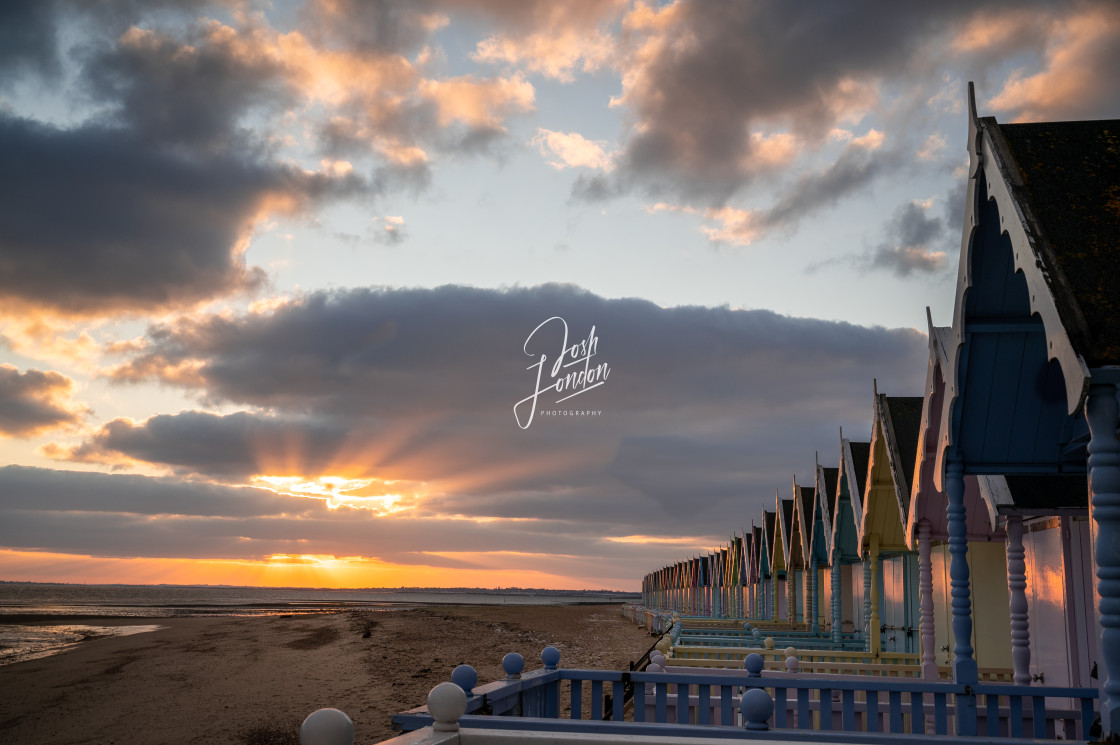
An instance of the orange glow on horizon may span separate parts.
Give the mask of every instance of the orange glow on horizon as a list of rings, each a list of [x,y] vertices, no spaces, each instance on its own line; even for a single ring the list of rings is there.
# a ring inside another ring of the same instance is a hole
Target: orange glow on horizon
[[[605,536],[603,539],[614,543],[633,544],[659,544],[679,546],[693,546],[697,548],[706,550],[707,544],[703,538],[686,536],[682,537],[635,535],[625,536]]]
[[[468,568],[451,568],[421,564],[396,564],[367,557],[338,557],[327,555],[275,555],[266,560],[142,558],[119,558],[0,549],[0,580],[92,584],[144,584],[223,585],[267,587],[297,587],[342,589],[413,587],[527,587],[556,590],[575,589],[609,589],[632,591],[633,582],[588,580],[528,569],[504,569],[492,557]],[[455,553],[457,559],[487,559],[487,554]]]

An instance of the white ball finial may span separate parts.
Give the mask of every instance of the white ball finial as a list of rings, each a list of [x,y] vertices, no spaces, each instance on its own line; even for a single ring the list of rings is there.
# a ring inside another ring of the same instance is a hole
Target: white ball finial
[[[458,731],[459,727],[458,720],[466,711],[467,703],[467,695],[459,685],[449,682],[443,682],[434,687],[429,693],[427,701],[427,708],[434,720],[433,729],[441,732]]]
[[[303,722],[300,732],[300,745],[353,745],[355,735],[353,723],[347,715],[339,710],[331,708],[324,708],[311,713]]]

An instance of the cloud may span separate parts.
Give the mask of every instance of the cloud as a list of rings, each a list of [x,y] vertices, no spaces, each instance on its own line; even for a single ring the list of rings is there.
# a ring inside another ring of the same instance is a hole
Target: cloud
[[[53,3],[29,1],[0,3],[0,87],[26,74],[36,74],[43,77],[56,75],[59,68],[58,51],[55,41],[54,12]]]
[[[75,427],[83,422],[89,411],[87,407],[71,400],[74,389],[74,381],[63,374],[53,371],[30,370],[23,372],[10,364],[0,364],[0,436],[27,438],[53,430]]]
[[[605,510],[621,519],[644,510],[640,533],[670,513],[670,491],[686,482],[725,506],[745,497],[764,501],[813,450],[833,447],[835,427],[869,420],[870,378],[917,390],[927,349],[921,334],[720,308],[662,308],[641,300],[608,300],[566,285],[489,290],[450,286],[429,290],[351,290],[308,294],[243,316],[203,315],[149,328],[143,344],[108,375],[120,383],[154,381],[184,389],[212,402],[247,408],[233,415],[190,412],[111,422],[73,450],[55,449],[55,457],[145,464],[169,468],[180,474],[246,484],[255,476],[341,477],[427,484],[416,509],[484,518],[524,516],[595,522]],[[606,384],[560,405],[542,395],[531,426],[521,430],[514,417],[514,404],[532,394],[537,351],[557,359],[561,326],[553,322],[530,357],[521,349],[534,326],[555,315],[565,318],[572,344],[596,328],[597,357],[611,369]],[[715,513],[680,518],[697,531],[712,530]],[[548,416],[542,410],[601,410],[597,416]]]
[[[912,202],[900,206],[885,227],[886,239],[872,250],[866,261],[871,268],[887,270],[902,278],[917,273],[931,273],[943,270],[947,263],[946,251],[938,250],[939,244],[949,231],[941,218],[927,216],[931,203],[918,203]]]
[[[951,43],[982,84],[1014,55],[1041,51],[1051,28],[1062,31],[1047,48],[1047,70],[1031,80],[1012,81],[992,105],[1052,114],[1076,111],[1082,101],[1098,112],[1116,109],[1088,91],[1113,89],[1099,76],[1114,68],[1115,9],[1098,3],[1080,3],[1071,15],[1051,4],[987,3],[982,7],[956,2],[927,4],[918,9],[870,1],[809,10],[797,4],[770,2],[716,4],[679,0],[666,4],[635,3],[622,19],[618,53],[612,63],[622,78],[622,92],[612,100],[628,125],[612,173],[578,174],[571,189],[576,199],[599,200],[636,192],[656,201],[698,211],[727,208],[750,215],[749,230],[704,230],[721,242],[754,240],[775,230],[796,228],[799,221],[915,164],[904,150],[930,160],[944,147],[936,135],[922,143],[913,130],[930,105],[945,109],[946,73],[940,49]],[[761,194],[772,194],[770,207],[757,203]],[[838,142],[847,145],[838,152],[831,145]],[[953,101],[962,96],[958,82]]]
[[[385,54],[406,54],[422,46],[431,33],[447,25],[448,20],[431,2],[404,0],[311,0],[300,12],[309,37],[322,46],[340,45],[356,52]]]
[[[445,127],[457,123],[465,124],[473,128],[500,129],[502,120],[511,113],[532,111],[535,94],[532,85],[519,77],[484,79],[479,79],[472,75],[466,75],[453,78],[439,80],[427,79],[420,81],[418,91],[420,96],[434,103],[440,125]]]
[[[987,103],[992,109],[1010,113],[1014,121],[1051,121],[1057,119],[1088,118],[1105,118],[1114,116],[1120,103],[1112,71],[1120,68],[1120,8],[1111,3],[1079,3],[1066,17],[1050,19],[1042,70],[1032,75],[1016,72],[1004,84],[1003,88]]]
[[[571,167],[580,167],[608,171],[614,167],[612,155],[606,152],[603,141],[591,141],[576,132],[568,133],[539,128],[529,144],[538,147],[542,156],[552,159],[547,161],[550,166],[559,170]]]
[[[381,517],[367,510],[330,509],[325,500],[290,496],[264,488],[223,486],[203,482],[120,474],[111,475],[10,466],[0,468],[0,488],[6,496],[0,507],[0,545],[46,562],[54,554],[88,557],[150,559],[204,559],[208,562],[235,561],[269,562],[275,557],[351,557],[354,561],[462,569],[490,569],[508,566],[512,555],[523,570],[545,576],[606,577],[615,586],[630,586],[655,558],[656,549],[645,545],[604,540],[599,532],[561,519],[505,520],[450,519],[437,521],[411,516]],[[485,584],[481,571],[473,584]]]
[[[352,175],[341,178],[305,171],[291,166],[226,157],[190,157],[138,144],[129,131],[88,125],[64,130],[25,119],[0,116],[0,159],[7,164],[0,179],[0,200],[8,206],[7,218],[0,225],[0,261],[7,267],[0,280],[0,297],[10,303],[72,315],[144,311],[178,305],[188,305],[225,294],[253,290],[264,281],[262,270],[244,266],[243,251],[256,223],[270,212],[296,214],[326,199],[357,193],[363,188],[361,180]]]
[[[921,160],[928,161],[934,161],[940,157],[941,152],[945,149],[947,142],[944,134],[937,132],[930,134],[916,156]]]
[[[156,30],[132,27],[120,36],[114,46],[90,53],[82,70],[84,94],[96,102],[109,102],[100,118],[127,128],[146,141],[211,149],[229,146],[234,140],[249,146],[252,142],[239,127],[242,118],[255,107],[279,108],[291,102],[284,61],[239,34],[236,30],[215,21],[200,21],[188,28],[185,41]]]
[[[385,245],[398,245],[406,239],[407,235],[404,218],[400,216],[386,216],[381,219],[382,225],[381,230],[375,233],[374,240]]]
[[[626,7],[626,0],[584,0],[566,3],[536,2],[510,3],[481,0],[456,6],[482,12],[500,24],[501,29],[478,43],[471,58],[478,62],[509,65],[564,82],[572,82],[576,68],[586,73],[595,72],[611,59],[614,51],[614,38],[604,25],[616,19]]]

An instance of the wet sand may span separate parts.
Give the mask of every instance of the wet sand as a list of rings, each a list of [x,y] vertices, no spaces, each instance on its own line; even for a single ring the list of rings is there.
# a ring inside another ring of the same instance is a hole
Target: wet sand
[[[58,655],[0,667],[0,742],[36,745],[201,743],[243,745],[280,745],[297,742],[298,725],[309,712],[322,707],[341,708],[355,721],[356,743],[364,745],[391,737],[390,715],[424,703],[428,691],[462,662],[475,666],[481,683],[504,677],[499,661],[507,652],[516,651],[526,657],[526,670],[540,667],[539,652],[550,644],[561,650],[561,666],[625,669],[629,660],[637,660],[655,640],[619,616],[617,606],[450,606],[389,612],[356,612],[317,616],[236,618],[106,619],[68,619],[76,624],[157,623],[167,628],[132,636],[92,639]]]

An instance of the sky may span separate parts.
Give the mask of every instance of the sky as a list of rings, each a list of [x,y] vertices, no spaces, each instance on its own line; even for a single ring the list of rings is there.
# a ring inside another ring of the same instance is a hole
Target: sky
[[[238,584],[334,587],[497,586],[637,590],[644,573],[728,543],[794,482],[811,483],[815,462],[837,465],[841,438],[870,439],[873,381],[888,395],[922,395],[927,361],[926,307],[937,325],[950,324],[965,207],[967,82],[975,82],[979,113],[1006,122],[1115,118],[1120,112],[1120,6],[1113,2],[862,2],[555,0],[13,1],[0,6],[0,580]]]

